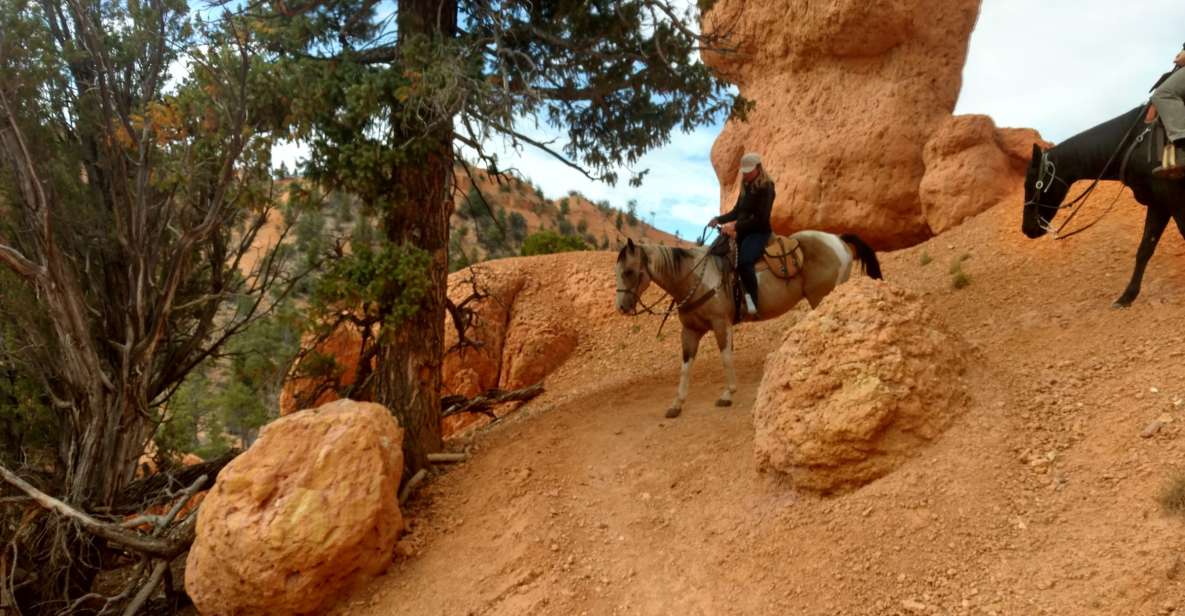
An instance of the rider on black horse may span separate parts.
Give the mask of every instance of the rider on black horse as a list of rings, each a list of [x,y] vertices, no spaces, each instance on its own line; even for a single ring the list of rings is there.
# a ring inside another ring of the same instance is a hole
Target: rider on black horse
[[[1160,78],[1153,90],[1152,103],[1161,118],[1169,140],[1175,145],[1175,158],[1152,172],[1159,177],[1174,178],[1185,177],[1185,69],[1185,45],[1182,50],[1174,59],[1175,68]]]
[[[740,169],[743,180],[736,204],[730,212],[712,219],[708,224],[713,227],[721,226],[721,233],[735,238],[738,246],[737,266],[745,292],[745,308],[749,315],[757,315],[758,284],[754,266],[761,257],[772,233],[770,220],[775,191],[773,182],[762,166],[760,155],[756,153],[748,153],[741,158]]]

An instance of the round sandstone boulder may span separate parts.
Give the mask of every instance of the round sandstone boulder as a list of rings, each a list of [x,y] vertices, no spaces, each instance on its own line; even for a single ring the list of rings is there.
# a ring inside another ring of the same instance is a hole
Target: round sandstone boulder
[[[402,431],[385,406],[341,399],[318,408],[286,416],[266,426],[255,444],[224,468],[200,509],[195,540],[187,560],[185,587],[202,615],[288,615],[321,613],[334,597],[355,581],[381,572],[389,565],[402,520],[396,496],[402,471]]]
[[[788,332],[780,349],[768,357],[754,410],[756,464],[760,471],[787,478],[795,487],[825,493],[854,489],[889,473],[940,435],[965,408],[969,400],[961,378],[969,351],[914,294],[881,282],[857,279],[836,289],[817,310],[811,313]]]

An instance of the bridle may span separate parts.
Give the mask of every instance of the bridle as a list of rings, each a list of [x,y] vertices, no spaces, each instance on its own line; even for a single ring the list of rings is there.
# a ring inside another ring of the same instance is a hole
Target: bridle
[[[1055,182],[1059,182],[1066,186],[1067,193],[1072,185],[1057,175],[1056,163],[1050,158],[1048,151],[1042,151],[1037,181],[1034,185],[1034,197],[1025,202],[1024,207],[1032,206],[1057,210],[1076,208],[1057,229],[1037,212],[1037,223],[1045,231],[1052,234],[1055,240],[1063,240],[1089,229],[1102,220],[1112,209],[1123,192],[1122,188],[1117,192],[1115,197],[1098,219],[1065,235],[1060,234],[1081,210],[1086,200],[1098,186],[1117,156],[1125,149],[1128,139],[1143,119],[1147,111],[1147,104],[1137,115],[1137,120],[1128,130],[1096,178],[1092,182],[1082,193],[1068,203],[1057,205],[1044,204],[1039,201],[1040,195],[1047,193]],[[1149,127],[1144,130],[1126,150],[1119,173],[1120,182],[1124,180],[1128,163],[1135,149],[1153,129]]]
[[[626,293],[634,297],[634,306],[632,311],[628,312],[626,316],[636,316],[640,314],[659,314],[652,309],[662,301],[665,296],[661,296],[654,302],[647,306],[643,300],[639,290],[643,283],[640,274],[639,278],[633,288],[626,288],[618,287],[616,290],[617,294]],[[638,273],[644,272],[652,280],[653,276],[649,269],[648,257],[644,251],[640,251],[640,258],[642,265]]]
[[[626,293],[634,297],[635,303],[633,310],[625,314],[629,316],[636,316],[640,314],[659,314],[653,309],[662,302],[669,293],[664,292],[656,301],[647,306],[638,290],[643,285],[640,276],[638,282],[631,288],[618,287],[615,291],[619,294]],[[666,310],[659,328],[659,335],[672,312],[676,310],[682,311],[703,285],[703,273],[698,276],[697,284],[680,300],[672,296],[670,305]],[[695,274],[696,270],[705,264],[710,252],[705,252],[703,256],[693,265],[679,282],[680,284],[689,277]],[[649,261],[645,251],[640,251],[641,269],[652,281],[654,277],[649,268]],[[699,302],[707,298],[717,290],[713,289],[700,298]],[[702,246],[707,232],[706,228],[698,243]]]

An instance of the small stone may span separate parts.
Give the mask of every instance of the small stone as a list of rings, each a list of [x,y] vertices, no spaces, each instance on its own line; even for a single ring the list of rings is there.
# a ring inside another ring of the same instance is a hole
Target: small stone
[[[1149,388],[1150,393],[1157,394],[1155,393],[1159,393],[1160,390],[1156,387],[1154,386]]]
[[[553,552],[558,552],[560,548],[559,544],[553,543],[550,546],[550,550]]]
[[[1163,424],[1169,424],[1173,422],[1174,418],[1166,413],[1161,415],[1156,419]]]
[[[1153,420],[1146,425],[1140,434],[1141,438],[1147,439],[1153,437],[1160,430],[1163,425],[1163,423],[1157,420]]]
[[[901,602],[903,609],[908,611],[918,613],[922,613],[927,611],[927,606],[920,602],[910,599],[906,599]]]

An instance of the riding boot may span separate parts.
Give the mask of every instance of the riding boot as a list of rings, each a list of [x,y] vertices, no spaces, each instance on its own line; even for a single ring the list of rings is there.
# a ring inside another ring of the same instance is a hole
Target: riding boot
[[[1151,172],[1156,177],[1164,179],[1180,179],[1185,177],[1185,140],[1179,140],[1165,146],[1162,156],[1162,164]]]

